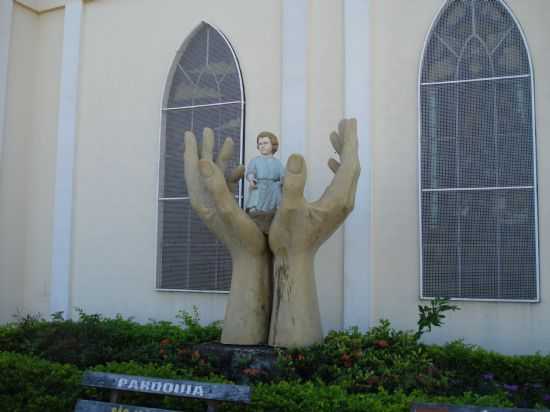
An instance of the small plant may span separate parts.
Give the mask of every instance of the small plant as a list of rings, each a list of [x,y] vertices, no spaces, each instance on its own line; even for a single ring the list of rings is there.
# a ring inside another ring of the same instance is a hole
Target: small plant
[[[438,327],[444,325],[443,321],[445,318],[445,312],[459,310],[459,307],[450,303],[449,299],[445,298],[435,298],[430,303],[430,305],[418,305],[419,312],[418,329],[415,335],[418,340],[426,331],[431,332],[433,326]]]
[[[64,311],[58,311],[51,314],[50,317],[53,323],[54,322],[61,322],[65,320],[64,317]]]
[[[187,343],[198,343],[214,341],[219,341],[221,337],[221,321],[214,322],[206,326],[201,325],[198,310],[196,306],[193,306],[193,310],[191,313],[181,309],[175,317],[183,324]]]

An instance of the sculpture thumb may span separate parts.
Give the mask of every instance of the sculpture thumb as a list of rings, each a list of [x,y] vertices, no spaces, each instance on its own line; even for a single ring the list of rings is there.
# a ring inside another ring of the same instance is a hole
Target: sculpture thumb
[[[305,161],[301,155],[293,154],[288,158],[286,169],[286,174],[284,178],[283,189],[283,197],[281,205],[282,208],[288,207],[292,207],[291,203],[297,201],[304,201],[303,196],[305,184],[306,183],[307,171]]]

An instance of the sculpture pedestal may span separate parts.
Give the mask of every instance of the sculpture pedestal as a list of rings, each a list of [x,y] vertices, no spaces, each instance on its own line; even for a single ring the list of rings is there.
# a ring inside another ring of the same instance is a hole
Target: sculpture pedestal
[[[263,345],[253,346],[230,345],[218,343],[207,343],[197,345],[193,348],[199,352],[201,356],[205,357],[214,365],[222,371],[224,375],[238,383],[247,383],[252,379],[270,376],[274,371],[277,360],[277,350],[271,347]]]

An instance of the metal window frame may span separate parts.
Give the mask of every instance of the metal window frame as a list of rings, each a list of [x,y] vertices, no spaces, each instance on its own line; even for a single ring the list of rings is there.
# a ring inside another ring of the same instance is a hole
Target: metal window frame
[[[197,107],[205,107],[232,104],[240,104],[241,114],[240,147],[239,164],[244,163],[245,143],[245,117],[246,100],[243,77],[239,59],[235,50],[226,36],[217,26],[202,20],[187,36],[182,44],[176,52],[171,65],[165,77],[159,112],[160,116],[158,140],[159,154],[159,161],[156,167],[159,172],[157,181],[155,205],[156,209],[156,237],[155,276],[153,290],[159,292],[181,292],[229,295],[230,290],[214,290],[161,288],[162,276],[162,266],[161,262],[162,250],[162,231],[160,215],[160,203],[164,201],[189,199],[189,197],[173,197],[169,198],[161,196],[161,188],[164,181],[164,170],[166,123],[166,113],[172,110],[189,109]],[[241,100],[210,104],[175,107],[168,107],[168,101],[174,76],[179,64],[181,57],[196,34],[206,26],[214,30],[221,36],[231,53],[237,68],[237,73],[239,81]],[[241,181],[238,186],[237,202],[243,207],[244,201],[244,188]]]
[[[528,60],[530,75],[504,76],[502,78],[530,77],[532,137],[533,185],[535,245],[536,291],[536,299],[514,299],[492,298],[449,298],[454,301],[462,301],[516,303],[541,303],[540,280],[539,221],[538,214],[538,174],[536,124],[535,104],[534,69],[531,54],[523,28],[513,12],[504,0],[497,0],[504,8],[513,21],[521,36]],[[418,71],[417,92],[418,140],[417,157],[418,199],[419,235],[419,300],[432,300],[437,297],[424,295],[423,284],[423,242],[424,236],[422,226],[422,193],[428,189],[422,190],[422,114],[421,109],[422,105],[421,92],[422,87],[431,83],[422,83],[422,70],[427,47],[432,34],[445,10],[454,0],[446,0],[441,6],[435,16],[427,32],[421,54]],[[456,83],[465,81],[449,81],[445,82],[436,82],[433,84]],[[493,78],[481,78],[473,81],[493,80]]]

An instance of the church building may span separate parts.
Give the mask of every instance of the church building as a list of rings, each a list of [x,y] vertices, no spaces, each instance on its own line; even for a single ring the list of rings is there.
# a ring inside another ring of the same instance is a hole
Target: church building
[[[210,233],[192,209],[183,174],[184,131],[191,130],[200,138],[205,127],[214,129],[217,151],[228,136],[235,142],[232,166],[246,164],[258,154],[256,136],[266,129],[280,138],[276,156],[285,164],[291,153],[303,154],[307,165],[306,199],[317,200],[333,178],[326,161],[336,156],[328,138],[342,118],[357,118],[361,169],[354,210],[340,229],[316,252],[315,269],[323,332],[355,326],[365,330],[386,318],[398,329],[417,329],[418,307],[437,297],[450,298],[461,310],[447,314],[445,325],[424,336],[425,342],[442,343],[458,339],[504,353],[550,353],[550,220],[550,126],[550,63],[550,0],[0,0],[0,323],[12,321],[14,315],[61,313],[77,319],[77,311],[147,320],[174,320],[178,312],[198,310],[202,322],[222,321],[231,283],[231,258],[223,244]],[[244,207],[249,190],[242,182],[235,192],[235,200]]]

